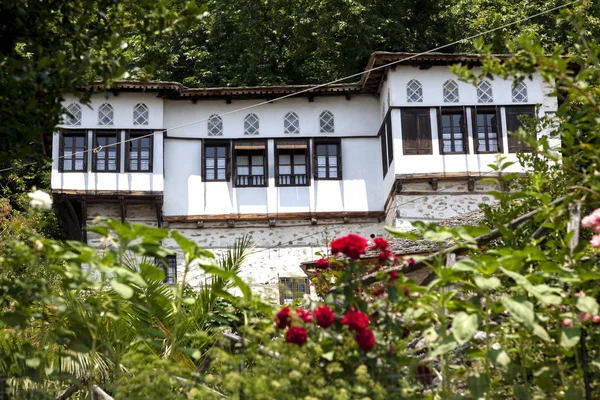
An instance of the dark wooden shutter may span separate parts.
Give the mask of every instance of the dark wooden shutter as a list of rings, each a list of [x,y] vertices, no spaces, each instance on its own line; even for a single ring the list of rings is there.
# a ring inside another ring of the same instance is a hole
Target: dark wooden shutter
[[[313,151],[313,175],[314,179],[318,179],[318,173],[317,154],[317,144],[313,139],[312,153]]]
[[[232,172],[232,147],[230,143],[229,142],[226,146],[226,152],[227,156],[226,163],[226,179],[228,182],[231,178]]]
[[[432,154],[432,141],[431,126],[429,110],[427,109],[425,110],[420,110],[417,116],[418,147],[417,154]]]
[[[387,152],[386,143],[387,137],[386,133],[385,124],[380,131],[379,133],[381,149],[381,155],[382,163],[383,175],[384,179],[387,174],[388,169]]]
[[[517,106],[513,107],[507,107],[506,110],[508,142],[508,149],[509,153],[513,153],[521,151],[532,151],[528,143],[520,142],[518,138],[512,136],[511,133],[517,131],[522,125],[520,118],[521,115],[527,115],[531,117],[535,116],[535,110],[533,106]]]
[[[431,124],[430,120],[429,109],[415,109],[411,110],[402,110],[402,126],[403,148],[403,153],[408,155],[415,154],[432,154],[432,147]]]
[[[414,110],[402,110],[401,117],[402,136],[403,144],[403,154],[408,155],[418,154],[418,143],[417,120],[417,116]]]
[[[393,160],[393,134],[392,129],[391,114],[388,113],[386,123],[386,138],[388,157],[387,156],[388,161],[388,165],[392,165],[391,164]]]

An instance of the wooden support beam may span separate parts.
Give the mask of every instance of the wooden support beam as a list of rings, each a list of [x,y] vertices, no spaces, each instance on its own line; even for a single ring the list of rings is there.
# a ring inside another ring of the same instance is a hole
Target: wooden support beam
[[[126,205],[125,201],[124,196],[119,196],[120,212],[121,222],[123,223],[125,222],[126,214]]]
[[[162,218],[162,201],[160,201],[156,200],[155,205],[156,211],[157,225],[160,229],[163,225]]]
[[[84,198],[80,199],[81,209],[81,234],[82,242],[87,244],[87,203],[86,201]]]

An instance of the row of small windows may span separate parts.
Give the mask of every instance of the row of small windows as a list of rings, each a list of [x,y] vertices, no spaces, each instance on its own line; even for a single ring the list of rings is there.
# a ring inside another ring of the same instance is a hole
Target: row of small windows
[[[114,123],[114,109],[112,105],[105,103],[98,108],[98,125],[103,126],[112,126]],[[288,112],[284,118],[284,133],[289,134],[300,134],[300,120],[298,115],[294,112]],[[208,136],[223,136],[223,118],[216,114],[212,114],[207,121],[207,126]],[[335,133],[334,116],[332,112],[325,110],[319,115],[320,133]],[[73,126],[80,126],[82,122],[82,110],[80,105],[76,103],[71,103],[67,108],[68,113],[66,125]],[[133,125],[148,125],[149,121],[149,109],[145,104],[141,103],[135,106],[133,112]],[[253,113],[249,113],[244,119],[244,135],[258,135],[260,130],[259,117]]]
[[[277,186],[310,186],[310,169],[312,168],[314,179],[321,180],[342,180],[341,141],[337,139],[313,139],[312,156],[312,165],[309,161],[311,154],[310,140],[277,140],[275,144],[275,180]],[[229,181],[233,174],[233,184],[237,187],[264,187],[268,185],[267,166],[267,141],[254,141],[204,140],[202,172],[204,181]],[[121,172],[120,138],[120,132],[112,130],[96,130],[93,134],[92,172]],[[66,131],[61,134],[59,171],[64,172],[88,172],[88,134],[84,131]],[[130,131],[126,134],[124,172],[152,172],[153,137],[150,131]]]
[[[297,113],[293,112],[289,112],[284,116],[283,123],[283,130],[285,134],[300,134],[300,119]],[[334,133],[335,129],[334,116],[332,112],[325,110],[319,115],[319,121],[320,133]],[[208,136],[223,136],[223,118],[216,114],[212,114],[207,121],[207,128]],[[259,117],[253,113],[249,113],[244,119],[244,134],[249,136],[258,135],[260,130]]]
[[[407,83],[406,90],[407,98],[407,102],[414,103],[423,102],[423,86],[419,81],[413,79]],[[443,99],[445,103],[458,103],[460,100],[459,91],[459,87],[456,81],[452,80],[448,80],[443,85]],[[492,86],[490,82],[486,80],[480,80],[477,85],[477,99],[478,103],[493,103],[493,95]],[[512,89],[512,101],[515,103],[524,103],[528,102],[528,96],[527,85],[522,81],[515,84]]]
[[[103,126],[110,126],[114,125],[114,110],[113,106],[107,103],[103,103],[98,110],[98,125]],[[143,103],[138,103],[133,110],[133,125],[149,125],[149,107]],[[67,108],[68,114],[66,120],[66,125],[71,126],[80,126],[82,123],[82,109],[80,105],[76,103],[71,103]]]

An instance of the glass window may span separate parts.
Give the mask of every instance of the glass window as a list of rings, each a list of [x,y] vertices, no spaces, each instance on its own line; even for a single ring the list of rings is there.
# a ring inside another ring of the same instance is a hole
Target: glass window
[[[475,137],[476,149],[478,153],[492,153],[501,152],[500,143],[500,137],[499,133],[497,112],[494,108],[493,110],[476,110],[475,127]]]
[[[454,103],[459,102],[459,88],[457,83],[453,80],[449,80],[444,83],[443,88],[443,96],[444,102],[449,103]]]
[[[152,172],[152,156],[153,134],[151,131],[144,131],[142,132],[129,132],[126,144],[126,170],[129,172]]]
[[[282,141],[276,143],[276,152],[275,156],[276,166],[276,186],[305,186],[310,184],[308,177],[308,143],[305,141]]]
[[[208,136],[223,136],[223,122],[221,117],[215,114],[214,114],[209,117],[209,118],[207,122]]]
[[[244,120],[244,134],[247,135],[258,135],[259,133],[259,119],[255,114],[251,113],[246,116]]]
[[[445,110],[442,108],[440,112],[440,122],[441,120],[440,129],[441,153],[445,154],[466,153],[467,146],[466,135],[466,129],[465,118],[463,110]]]
[[[148,108],[145,104],[141,103],[135,106],[133,112],[133,124],[136,125],[148,125],[149,123],[149,110]]]
[[[113,125],[114,121],[114,111],[113,107],[109,104],[108,103],[104,103],[99,107],[98,116],[98,125],[107,126]]]
[[[315,161],[314,170],[316,179],[341,179],[341,159],[340,143],[339,141],[333,142],[325,142],[315,141]]]
[[[265,147],[258,149],[235,149],[235,178],[234,182],[236,187],[249,187],[266,186],[265,166],[266,156]]]
[[[479,103],[493,103],[493,97],[492,86],[490,82],[486,80],[482,80],[477,83],[477,98]]]
[[[87,171],[87,134],[84,132],[79,132],[75,133],[61,133],[61,156],[60,161],[61,171],[66,172],[83,172]]]
[[[165,262],[158,258],[155,259],[155,265],[164,270],[165,274],[165,278],[162,283],[171,284],[175,284],[177,280],[177,260],[176,255],[167,255]]]
[[[298,134],[300,133],[299,124],[299,119],[298,115],[294,112],[289,112],[285,115],[284,120],[284,133],[287,134]]]
[[[93,167],[93,172],[119,172],[119,153],[118,132],[94,132]]]
[[[80,105],[75,103],[71,103],[67,108],[67,114],[66,119],[65,121],[66,125],[72,126],[76,126],[81,125],[82,119],[82,110]]]
[[[320,132],[323,133],[334,133],[334,117],[333,113],[327,110],[324,110],[320,115]]]
[[[517,83],[513,86],[512,91],[512,101],[516,103],[524,103],[528,102],[528,93],[527,86],[525,82],[522,81]]]
[[[310,294],[310,286],[308,278],[297,277],[279,277],[280,289],[280,304],[291,304],[294,300],[303,298],[305,294]]]
[[[213,144],[205,144],[204,155],[204,177],[205,181],[223,181],[228,180],[229,176],[228,172],[229,170],[228,166],[229,162],[229,145],[225,143],[217,143]]]
[[[412,80],[408,82],[407,87],[407,102],[422,102],[423,100],[423,91],[422,86],[420,82],[416,80]]]

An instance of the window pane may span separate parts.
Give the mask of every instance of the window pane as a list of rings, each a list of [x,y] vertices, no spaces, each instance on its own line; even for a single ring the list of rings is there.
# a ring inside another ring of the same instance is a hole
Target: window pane
[[[206,167],[209,168],[214,168],[215,163],[215,159],[213,158],[207,158],[205,159],[206,163]]]
[[[317,165],[320,166],[325,166],[326,164],[326,157],[322,156],[318,156],[317,159]]]
[[[75,138],[75,145],[78,147],[83,147],[84,145],[84,141],[85,141],[84,137],[80,137],[80,136]]]
[[[279,169],[279,174],[284,175],[292,174],[291,173],[291,166],[280,166]]]
[[[130,153],[130,159],[137,159],[138,157],[138,153],[134,151],[133,151],[131,152]]]
[[[321,178],[326,178],[327,176],[327,172],[326,174],[327,169],[325,168],[319,167],[317,173],[318,177]]]
[[[105,161],[101,159],[99,159],[97,163],[97,169],[100,171],[104,171],[105,169]]]
[[[75,167],[76,170],[81,171],[84,169],[83,166],[83,161],[81,160],[76,160]]]
[[[253,165],[252,170],[252,175],[263,175],[264,173],[264,168],[261,166],[254,167]]]
[[[263,156],[261,155],[257,155],[259,156],[252,156],[252,165],[263,165]]]
[[[108,166],[109,170],[114,171],[116,170],[116,161],[112,160],[109,160]]]
[[[295,166],[294,169],[295,174],[301,175],[306,174],[306,167],[304,166]]]
[[[64,170],[71,170],[73,169],[73,165],[72,160],[68,159],[64,159]]]
[[[331,166],[336,166],[337,164],[337,157],[335,156],[331,156],[329,157],[328,158],[330,167]]]
[[[294,158],[294,164],[297,165],[304,165],[306,161],[306,159],[305,155],[295,155]]]
[[[246,156],[238,156],[237,155],[236,160],[237,165],[241,165],[245,166],[248,165],[249,161],[248,157]]]
[[[226,147],[218,147],[217,150],[217,156],[220,157],[226,157]]]
[[[220,168],[226,168],[226,160],[223,158],[218,158],[217,161],[217,167]]]
[[[332,178],[337,178],[337,168],[329,168],[329,177]]]
[[[326,155],[327,153],[327,146],[325,145],[318,145],[317,148],[317,155]]]
[[[328,145],[328,154],[331,155],[336,155],[337,153],[337,145],[331,144],[332,145]]]
[[[291,159],[290,155],[279,155],[279,163],[282,164],[290,164]]]
[[[214,157],[215,153],[215,148],[213,147],[206,147],[206,157]]]
[[[206,173],[206,179],[209,180],[214,180],[215,178],[214,170],[207,170]]]
[[[149,159],[150,155],[148,150],[142,150],[141,155],[141,157],[145,159]]]
[[[247,166],[237,167],[237,174],[240,175],[248,175],[249,173],[249,168]]]
[[[150,170],[149,169],[149,161],[147,160],[142,160],[140,169],[144,171]]]
[[[226,178],[226,174],[224,169],[218,169],[217,172],[217,179],[224,180]]]
[[[462,140],[456,140],[455,143],[455,151],[462,151],[463,147]]]

